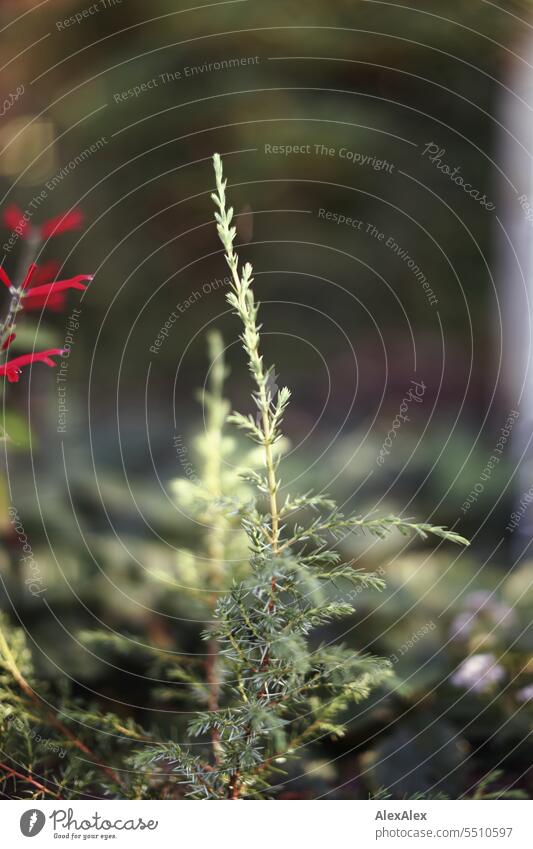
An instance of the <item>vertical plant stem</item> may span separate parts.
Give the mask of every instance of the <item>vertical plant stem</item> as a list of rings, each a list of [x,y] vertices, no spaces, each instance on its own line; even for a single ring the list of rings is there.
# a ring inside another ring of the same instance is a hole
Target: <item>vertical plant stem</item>
[[[205,454],[204,477],[206,486],[214,500],[222,496],[222,432],[227,412],[223,397],[223,385],[226,371],[223,356],[222,340],[218,334],[212,334],[209,338],[209,348],[211,367],[210,371],[209,392],[205,399],[207,406],[207,449]],[[207,535],[207,552],[210,568],[209,584],[211,592],[210,599],[210,609],[213,616],[219,593],[223,585],[224,573],[225,535],[225,519],[216,509],[207,518],[209,529]],[[219,711],[219,698],[221,685],[220,676],[219,647],[218,640],[212,636],[207,645],[206,677],[209,690],[208,710],[214,712]],[[214,727],[211,731],[211,742],[215,764],[219,765],[222,755],[219,730]]]
[[[42,242],[40,235],[37,230],[35,234],[31,234],[25,239],[21,259],[17,269],[14,286],[11,293],[11,298],[6,318],[2,321],[1,337],[0,341],[4,342],[7,337],[15,330],[17,316],[22,308],[22,301],[23,295],[20,288],[25,277],[27,269],[32,265],[38,255]]]
[[[271,516],[271,542],[273,551],[276,556],[278,552],[279,536],[279,513],[277,499],[278,482],[276,476],[275,462],[273,457],[271,440],[272,436],[272,432],[270,415],[268,411],[269,403],[264,388],[262,386],[265,408],[263,411],[263,430],[265,434],[265,463],[267,471]]]

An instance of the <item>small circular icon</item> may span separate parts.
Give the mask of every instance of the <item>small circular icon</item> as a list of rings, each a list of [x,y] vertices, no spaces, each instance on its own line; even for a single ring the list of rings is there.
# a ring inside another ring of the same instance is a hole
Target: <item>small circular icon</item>
[[[33,837],[40,833],[45,824],[46,820],[45,814],[40,809],[30,809],[22,814],[20,821],[20,829],[23,835],[27,837]]]

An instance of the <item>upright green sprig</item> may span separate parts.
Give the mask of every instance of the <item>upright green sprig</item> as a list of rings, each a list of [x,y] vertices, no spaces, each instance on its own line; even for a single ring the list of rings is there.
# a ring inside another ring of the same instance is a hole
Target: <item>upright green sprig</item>
[[[241,339],[254,385],[253,398],[258,415],[234,413],[228,418],[261,447],[264,468],[244,470],[243,476],[255,491],[255,497],[239,506],[238,514],[248,539],[249,571],[220,594],[205,639],[217,643],[217,708],[197,712],[187,729],[192,740],[181,746],[173,741],[139,753],[132,763],[142,770],[157,762],[178,776],[192,798],[233,799],[271,795],[283,763],[301,755],[309,743],[325,735],[337,737],[345,732],[338,716],[390,678],[390,664],[383,659],[363,655],[341,645],[316,645],[315,629],[336,619],[351,615],[355,611],[351,602],[362,589],[382,590],[384,583],[377,574],[360,572],[342,561],[334,546],[345,533],[367,532],[381,538],[393,530],[425,537],[429,533],[464,545],[466,540],[442,527],[416,523],[396,517],[374,518],[343,514],[332,499],[321,494],[287,495],[281,500],[279,471],[282,443],[281,425],[290,397],[289,389],[274,390],[273,367],[265,367],[260,348],[259,305],[253,292],[253,269],[249,262],[241,266],[234,245],[233,209],[226,204],[226,184],[219,155],[214,156],[216,191],[213,196],[217,229],[231,273],[231,288],[226,298],[242,324]]]
[[[259,412],[257,419],[236,413],[229,419],[248,432],[250,436],[264,448],[268,495],[270,503],[270,525],[269,536],[273,552],[277,552],[280,532],[280,518],[277,500],[280,483],[277,477],[277,465],[280,459],[275,457],[273,448],[281,439],[280,427],[290,399],[290,390],[285,387],[273,398],[272,382],[273,367],[265,368],[260,350],[260,326],[257,321],[259,307],[251,287],[254,279],[251,263],[245,263],[239,273],[239,259],[234,249],[236,229],[232,224],[233,208],[226,209],[226,181],[223,177],[222,160],[217,153],[213,157],[217,191],[211,195],[217,209],[215,216],[218,234],[225,250],[226,260],[232,275],[231,291],[227,295],[228,302],[235,310],[243,325],[243,331],[240,337],[248,360],[249,369],[256,386],[253,398]]]
[[[280,482],[276,474],[281,454],[274,457],[272,447],[282,439],[280,427],[291,396],[290,390],[285,387],[273,398],[271,377],[274,373],[274,366],[265,368],[260,351],[260,325],[257,320],[260,303],[256,302],[252,287],[253,279],[253,266],[247,261],[239,271],[239,258],[234,249],[236,227],[232,225],[234,211],[232,207],[227,208],[226,195],[227,180],[223,176],[222,160],[219,154],[214,154],[213,159],[217,191],[211,195],[217,209],[215,216],[218,234],[225,251],[225,257],[232,276],[231,290],[227,295],[227,301],[235,310],[243,325],[243,331],[240,338],[248,358],[249,368],[257,388],[253,398],[260,414],[260,425],[251,415],[247,417],[239,413],[233,413],[228,419],[247,432],[250,437],[264,447],[271,512],[270,518],[271,526],[270,537],[274,553],[280,552],[280,520],[282,516],[307,506],[331,508],[331,512],[325,519],[320,519],[309,528],[298,529],[295,534],[284,542],[283,547],[287,548],[299,541],[311,529],[313,539],[317,537],[317,533],[329,531],[334,534],[342,530],[359,530],[383,538],[391,529],[396,529],[401,533],[414,533],[425,539],[429,533],[459,544],[468,545],[468,540],[445,528],[424,523],[416,523],[396,517],[378,519],[356,516],[344,517],[330,499],[314,496],[311,502],[308,496],[300,496],[293,505],[289,497],[281,510],[277,503]]]

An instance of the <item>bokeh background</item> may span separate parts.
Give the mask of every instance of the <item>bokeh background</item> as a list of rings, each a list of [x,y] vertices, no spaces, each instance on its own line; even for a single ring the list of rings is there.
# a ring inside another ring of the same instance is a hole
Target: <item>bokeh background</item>
[[[224,301],[226,269],[212,221],[212,153],[223,154],[243,257],[254,264],[265,332],[263,353],[295,395],[285,423],[291,446],[283,476],[288,486],[325,489],[353,510],[399,513],[450,526],[473,541],[469,550],[400,541],[345,540],[343,553],[384,572],[389,587],[380,597],[363,594],[345,641],[393,659],[398,679],[395,691],[362,706],[346,739],[318,741],[280,796],[364,798],[384,787],[396,797],[430,792],[466,796],[489,771],[502,769],[504,785],[531,791],[532,605],[529,510],[531,425],[529,203],[531,184],[531,4],[428,0],[424,3],[231,0],[194,6],[166,1],[2,2],[2,97],[24,89],[3,113],[0,124],[2,208],[17,203],[36,223],[73,207],[84,211],[85,227],[44,244],[39,261],[61,258],[61,276],[93,272],[94,280],[85,295],[71,294],[65,312],[32,315],[19,341],[39,348],[64,344],[73,308],[78,309],[66,380],[68,410],[59,421],[57,373],[37,366],[5,394],[6,432],[3,481],[2,607],[27,630],[40,673],[57,684],[64,676],[107,708],[164,724],[141,658],[114,656],[80,641],[79,632],[94,628],[141,634],[162,647],[175,643],[195,651],[197,628],[188,623],[162,575],[172,575],[180,550],[202,535],[175,502],[170,482],[187,474],[176,440],[194,457],[191,436],[203,427],[195,392],[206,378],[206,332],[215,325],[224,333],[231,370],[227,391],[235,408],[248,410],[250,386],[237,339],[238,327]],[[9,504],[17,508],[46,581],[44,601],[28,594],[18,540],[6,516]],[[502,675],[452,683],[461,663],[470,655],[490,655]],[[380,463],[380,452],[413,381],[424,388]],[[11,231],[3,229],[3,266],[15,274],[22,245],[6,246]],[[455,173],[478,193],[474,198],[451,178]],[[173,310],[179,317],[155,343]]]

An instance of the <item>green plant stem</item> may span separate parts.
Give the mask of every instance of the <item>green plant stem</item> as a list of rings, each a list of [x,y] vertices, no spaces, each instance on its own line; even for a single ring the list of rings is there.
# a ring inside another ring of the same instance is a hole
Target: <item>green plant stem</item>
[[[208,449],[205,456],[204,475],[206,487],[215,501],[222,496],[222,433],[226,415],[224,407],[223,388],[225,374],[222,341],[218,334],[212,334],[209,340],[211,367],[210,388],[207,416]],[[225,536],[226,532],[225,519],[216,509],[207,519],[209,525],[206,548],[210,567],[210,609],[213,616],[219,593],[223,586],[224,573]],[[208,710],[214,712],[219,711],[219,700],[221,685],[220,675],[219,644],[215,637],[210,638],[207,645],[206,676],[209,691]],[[218,729],[211,728],[211,742],[215,764],[219,765],[223,753]]]
[[[255,317],[247,307],[245,293],[238,271],[238,257],[232,249],[227,252],[227,260],[230,267],[236,292],[240,298],[242,306],[242,315],[249,318],[254,337],[258,341],[252,348],[248,350],[248,354],[251,370],[256,363],[255,379],[259,394],[262,426],[264,438],[263,444],[268,483],[271,518],[271,528],[270,541],[274,553],[278,554],[279,532],[279,512],[277,500],[277,494],[278,486],[272,449],[272,436],[270,406],[266,391],[266,380],[259,348],[259,330]]]

